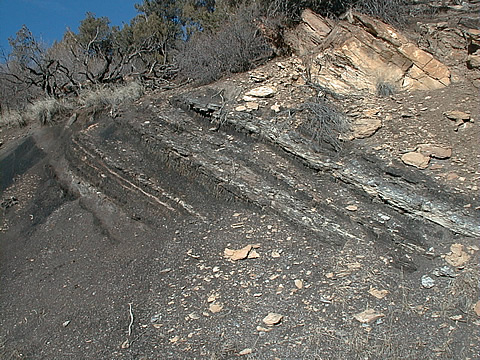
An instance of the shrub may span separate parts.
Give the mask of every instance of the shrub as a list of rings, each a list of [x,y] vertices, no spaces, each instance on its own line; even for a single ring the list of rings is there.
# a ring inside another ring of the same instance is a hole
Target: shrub
[[[390,83],[381,81],[377,83],[377,89],[376,87],[377,93],[377,95],[385,97],[392,96],[396,91],[395,86]]]
[[[290,22],[299,22],[301,13],[304,9],[309,8],[323,16],[334,17],[338,17],[350,9],[354,9],[361,12],[380,18],[390,23],[403,23],[405,20],[407,0],[261,0],[264,10],[270,15],[283,15]]]
[[[311,138],[312,144],[316,151],[322,144],[327,143],[331,145],[335,151],[339,151],[341,147],[339,136],[349,130],[349,123],[347,117],[339,111],[323,97],[319,98],[318,97],[313,100],[302,104],[299,110],[304,111],[308,114],[302,124],[301,129],[305,134]]]
[[[254,8],[244,8],[232,19],[215,32],[205,32],[196,34],[191,40],[186,43],[178,55],[177,60],[179,68],[179,76],[184,79],[190,79],[199,84],[204,84],[212,82],[227,74],[247,71],[272,55],[272,51],[262,33],[254,22],[256,17]]]
[[[408,5],[407,0],[357,0],[354,8],[358,11],[381,19],[388,23],[396,25],[402,25],[406,23],[408,18],[408,9],[406,5]]]

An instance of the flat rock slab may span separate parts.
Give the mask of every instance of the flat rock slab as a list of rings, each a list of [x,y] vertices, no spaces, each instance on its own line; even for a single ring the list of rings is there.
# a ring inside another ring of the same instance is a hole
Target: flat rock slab
[[[402,154],[401,160],[407,165],[413,166],[420,169],[426,169],[428,166],[430,161],[430,157],[418,152],[410,152],[403,155]]]
[[[448,119],[457,121],[460,120],[465,122],[470,120],[471,118],[470,114],[465,113],[465,112],[454,110],[453,111],[449,111],[444,113],[444,114]]]
[[[452,155],[452,149],[448,147],[438,146],[440,145],[426,144],[422,144],[418,146],[417,151],[423,154],[423,155],[432,157],[438,159],[447,159],[451,157]]]
[[[268,98],[273,97],[276,92],[274,88],[266,86],[262,86],[253,89],[247,92],[245,95],[250,97],[263,98]]]
[[[351,139],[360,139],[367,138],[371,136],[377,132],[383,125],[381,119],[375,118],[363,118],[355,120],[352,126],[352,130]]]

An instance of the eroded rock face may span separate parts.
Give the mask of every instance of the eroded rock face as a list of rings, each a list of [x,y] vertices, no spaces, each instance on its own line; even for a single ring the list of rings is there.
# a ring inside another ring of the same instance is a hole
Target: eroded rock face
[[[380,21],[365,15],[357,13],[352,13],[351,22],[345,21],[333,22],[323,18],[309,10],[305,10],[302,16],[303,22],[293,31],[286,36],[288,44],[307,60],[306,66],[310,66],[312,79],[340,94],[355,93],[364,91],[375,92],[379,83],[387,83],[406,90],[425,90],[442,88],[450,84],[450,72],[447,66],[437,60],[430,54],[419,48],[393,27]]]

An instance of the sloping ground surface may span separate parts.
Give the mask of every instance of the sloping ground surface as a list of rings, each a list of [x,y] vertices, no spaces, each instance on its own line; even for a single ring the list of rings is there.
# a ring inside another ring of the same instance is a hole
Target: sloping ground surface
[[[32,162],[28,151],[10,150],[2,158],[2,165],[16,153],[28,166],[18,168],[2,198],[17,196],[18,204],[4,209],[5,232],[2,238],[2,356],[6,358],[113,358],[226,359],[245,351],[252,359],[285,358],[431,358],[473,357],[477,354],[475,330],[478,325],[473,308],[476,300],[475,267],[470,261],[479,224],[471,209],[459,209],[466,199],[448,192],[429,178],[399,165],[384,165],[370,153],[351,149],[341,153],[315,152],[300,133],[288,131],[251,114],[238,113],[225,119],[217,117],[221,106],[216,90],[207,88],[183,94],[147,97],[135,106],[124,107],[119,117],[80,118],[74,128],[45,129],[25,141],[45,155]],[[239,249],[250,243],[258,249],[252,258],[234,262],[223,257],[224,248]],[[457,242],[466,261],[453,266],[441,258]],[[263,319],[271,312],[284,316],[276,326],[270,326]],[[430,290],[421,285],[423,276],[428,274],[436,285]],[[455,278],[431,274],[446,265]],[[398,338],[414,333],[419,342],[398,342]]]
[[[76,123],[48,128],[1,132],[0,334],[0,358],[13,359],[227,359],[241,357],[252,359],[469,359],[480,358],[478,283],[479,217],[476,137],[479,133],[478,115],[472,90],[478,71],[458,66],[452,72],[460,80],[444,89],[379,97],[371,95],[341,97],[337,105],[346,110],[353,125],[374,124],[368,131],[360,131],[337,153],[313,143],[295,114],[303,102],[325,89],[306,86],[305,57],[279,60],[248,74],[240,74],[207,87],[150,94],[137,102],[119,107],[116,117],[86,109],[78,114]],[[350,40],[382,41],[381,24],[355,13],[355,21],[342,23],[339,28],[327,21],[318,27],[327,38],[337,29]],[[428,157],[428,167],[420,170],[400,161],[405,153],[415,153],[426,141],[450,152],[441,159]],[[426,38],[444,42],[460,36],[454,29],[443,28],[442,33]],[[370,91],[377,80],[364,73]],[[449,55],[441,49],[436,53],[444,61]],[[352,30],[354,26],[366,27],[365,33]]]

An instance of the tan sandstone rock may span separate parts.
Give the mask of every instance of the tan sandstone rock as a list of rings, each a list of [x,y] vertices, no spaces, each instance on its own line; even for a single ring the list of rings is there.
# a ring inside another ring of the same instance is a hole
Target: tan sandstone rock
[[[438,159],[447,159],[451,157],[452,155],[452,149],[450,148],[437,145],[429,144],[422,144],[418,146],[417,151],[425,155],[425,156],[429,156]]]
[[[402,155],[401,160],[407,165],[413,166],[420,169],[425,169],[428,167],[430,160],[430,156],[426,156],[421,153],[417,152],[409,152],[407,153]]]
[[[273,97],[276,91],[271,87],[266,86],[263,86],[252,89],[245,94],[246,96],[258,98],[266,98]]]
[[[302,21],[297,28],[286,35],[286,41],[300,56],[304,55],[305,66],[310,69],[313,80],[340,94],[357,93],[364,91],[375,92],[379,82],[385,82],[406,90],[425,90],[442,88],[450,84],[450,72],[448,68],[430,54],[422,50],[399,31],[391,26],[369,16],[353,12],[350,18],[351,22],[345,20],[334,23],[330,20],[325,19],[309,10],[305,10],[302,14]]]
[[[375,118],[361,118],[355,120],[351,127],[352,132],[349,138],[350,140],[368,138],[374,134],[382,127],[382,123],[381,119]]]

